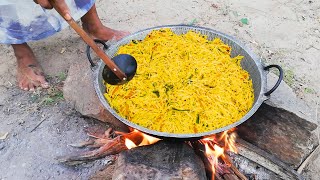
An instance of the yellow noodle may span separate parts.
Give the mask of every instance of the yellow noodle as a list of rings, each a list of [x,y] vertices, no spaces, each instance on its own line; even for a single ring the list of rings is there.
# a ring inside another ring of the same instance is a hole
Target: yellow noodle
[[[239,120],[249,111],[253,104],[254,98],[252,83],[248,73],[240,67],[242,56],[230,57],[231,49],[228,45],[224,44],[220,39],[208,40],[206,36],[190,31],[182,35],[178,35],[174,33],[169,29],[163,29],[151,31],[143,41],[134,41],[119,48],[118,54],[129,54],[135,57],[138,63],[137,75],[127,84],[119,86],[113,86],[106,84],[107,91],[105,97],[116,111],[123,117],[141,126],[158,131],[172,133],[194,133],[205,132],[220,128],[231,124]]]

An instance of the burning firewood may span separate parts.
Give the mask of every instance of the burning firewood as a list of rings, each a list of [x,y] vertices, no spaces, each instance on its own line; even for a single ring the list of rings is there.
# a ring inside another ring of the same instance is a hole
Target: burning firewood
[[[87,133],[91,138],[95,138],[87,141],[76,144],[72,144],[71,146],[76,147],[81,147],[98,148],[93,150],[75,155],[58,157],[57,160],[62,163],[69,165],[75,165],[83,163],[92,160],[98,159],[106,156],[120,153],[122,151],[136,147],[145,145],[152,144],[160,140],[160,139],[149,136],[136,130],[134,130],[129,133],[117,132],[113,132],[110,127],[103,135],[88,131],[90,132]]]
[[[130,133],[117,132],[113,132],[112,129],[109,129],[102,134],[89,131],[88,134],[92,139],[76,144],[71,145],[75,147],[85,147],[96,148],[93,150],[76,155],[60,157],[59,156],[58,161],[69,165],[74,165],[92,160],[119,153],[126,150],[140,146],[143,146],[153,144],[162,139],[160,139],[150,136],[134,129]],[[245,180],[247,179],[232,163],[226,151],[236,152],[235,141],[236,136],[233,132],[234,130],[228,131],[199,140],[195,141],[186,141],[202,159],[205,165],[208,179],[227,180]]]
[[[226,151],[234,152],[237,153],[237,150],[235,146],[235,142],[236,136],[233,129],[229,131],[226,131],[216,135],[209,137],[196,141],[191,142],[191,144],[196,153],[201,157],[205,165],[207,175],[209,179],[226,180],[245,180],[247,179],[232,163]]]
[[[208,154],[206,153],[205,146],[199,141],[195,141],[191,143],[195,151],[203,161],[206,169],[206,173],[208,178],[210,179],[221,180],[247,180],[247,179],[232,163],[230,159],[227,154],[224,154],[223,157],[216,157],[212,155],[208,157]]]

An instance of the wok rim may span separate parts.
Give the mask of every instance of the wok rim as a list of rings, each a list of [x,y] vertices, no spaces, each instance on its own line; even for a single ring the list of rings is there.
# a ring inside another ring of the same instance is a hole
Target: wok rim
[[[102,76],[101,78],[102,71],[105,65],[100,59],[98,66],[94,72],[94,87],[100,101],[107,110],[116,118],[128,126],[150,135],[158,137],[170,138],[185,139],[194,139],[206,137],[215,134],[228,130],[237,126],[241,124],[250,118],[258,109],[264,101],[269,98],[263,94],[266,92],[267,80],[267,75],[263,65],[259,58],[249,49],[242,43],[235,38],[231,36],[226,34],[209,28],[196,26],[184,25],[163,25],[149,28],[138,31],[123,38],[114,44],[110,46],[106,53],[110,58],[109,52],[115,48],[119,45],[124,41],[130,39],[137,34],[142,32],[164,28],[179,27],[196,28],[202,30],[209,31],[227,39],[238,45],[241,48],[250,56],[255,63],[258,68],[259,73],[261,81],[260,85],[260,92],[256,102],[255,102],[250,110],[238,121],[227,126],[210,131],[198,133],[180,134],[161,132],[149,129],[138,125],[126,119],[121,117],[109,104],[105,98],[101,90],[101,86],[100,82],[102,82]]]

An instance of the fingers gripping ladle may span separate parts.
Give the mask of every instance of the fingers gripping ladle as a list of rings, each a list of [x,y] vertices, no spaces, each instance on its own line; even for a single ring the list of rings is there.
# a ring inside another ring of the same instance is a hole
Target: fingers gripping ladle
[[[112,58],[112,60],[105,54],[103,50],[99,48],[92,38],[79,26],[71,16],[68,9],[62,9],[58,4],[57,0],[50,0],[50,2],[53,7],[65,20],[77,33],[83,40],[86,43],[90,46],[97,55],[106,65],[103,71],[102,75],[105,82],[112,85],[120,85],[125,83],[131,80],[134,76],[136,72],[137,67],[137,63],[134,57],[130,55],[126,54],[120,54]]]

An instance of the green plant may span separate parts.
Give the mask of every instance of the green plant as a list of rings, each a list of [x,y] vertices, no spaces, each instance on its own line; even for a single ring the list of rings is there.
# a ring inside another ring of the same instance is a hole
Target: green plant
[[[314,89],[306,87],[305,89],[304,87],[304,92],[310,94],[315,92]]]
[[[50,97],[45,97],[42,102],[44,105],[49,105],[54,103],[56,101]]]
[[[67,76],[68,75],[64,72],[60,72],[57,76],[60,81],[62,81],[66,80]]]
[[[243,18],[239,21],[243,24],[248,25],[249,23],[248,18]]]
[[[189,21],[188,25],[194,25],[198,22],[196,18],[194,18],[190,23]]]
[[[293,71],[289,69],[285,70],[284,71],[284,80],[291,88],[294,83],[294,76],[295,76]]]
[[[39,102],[40,100],[39,104],[42,105],[42,104],[45,105],[51,105],[61,100],[64,100],[63,93],[60,89],[53,87],[51,87],[45,91],[42,92],[41,95],[38,96]]]

